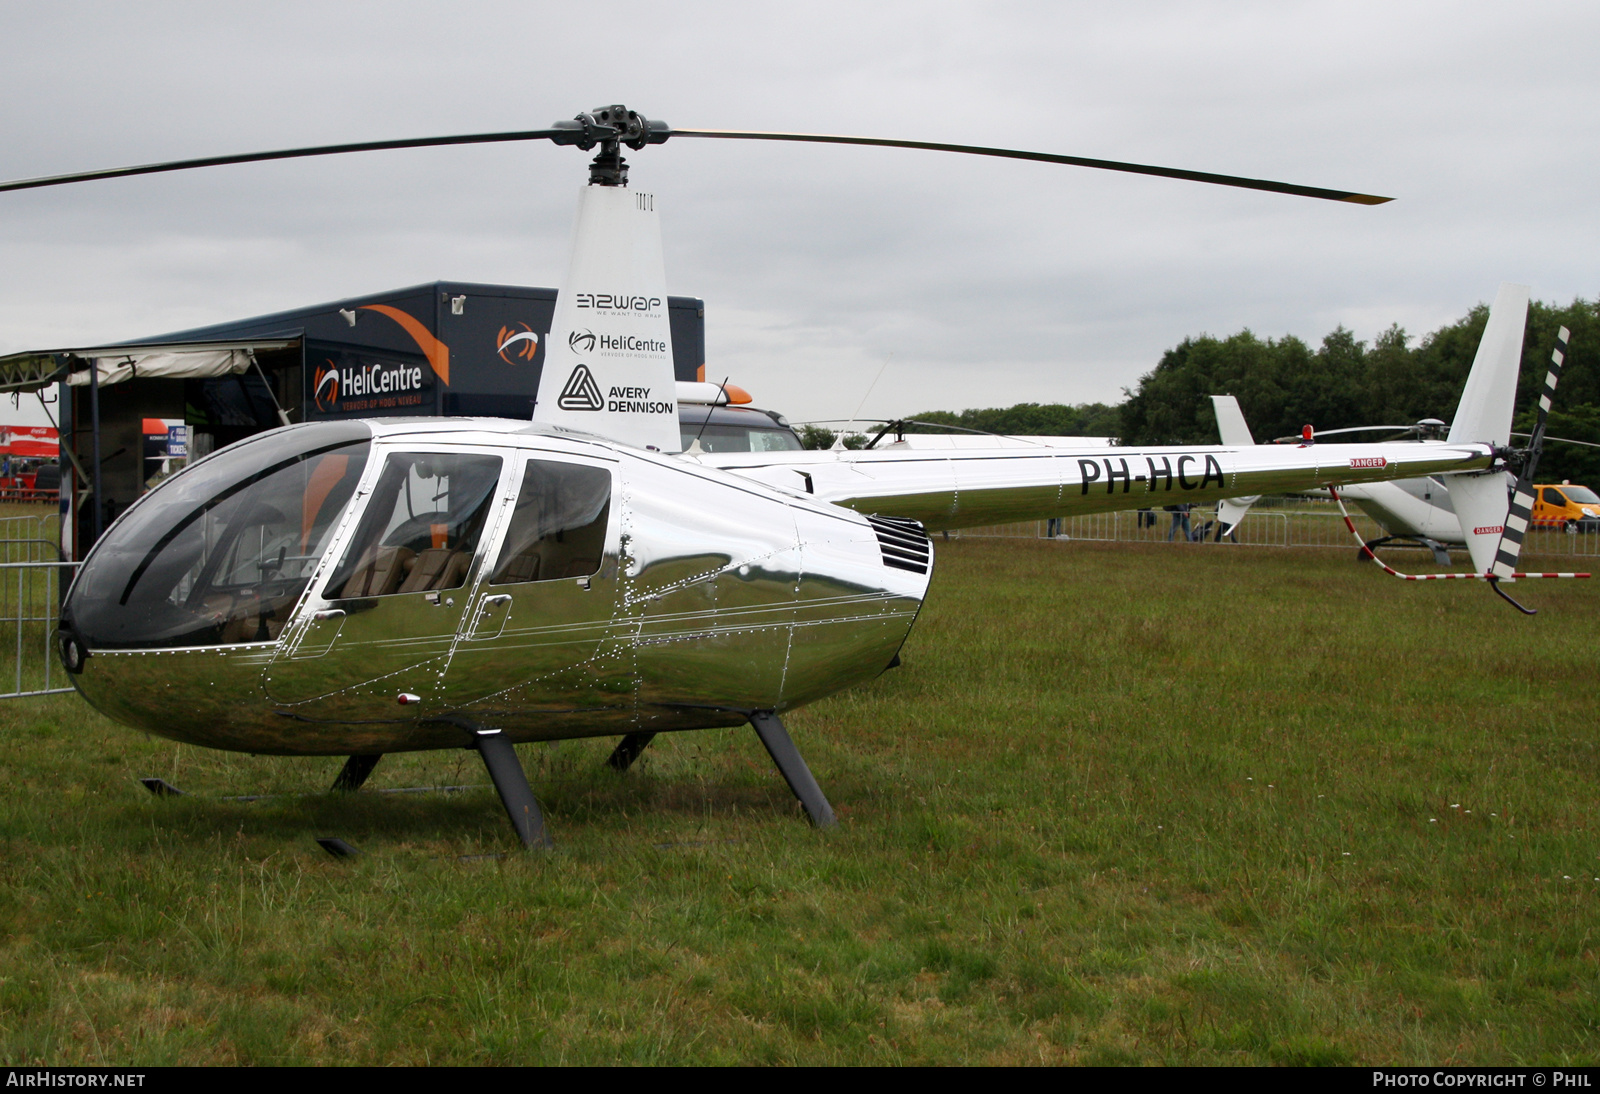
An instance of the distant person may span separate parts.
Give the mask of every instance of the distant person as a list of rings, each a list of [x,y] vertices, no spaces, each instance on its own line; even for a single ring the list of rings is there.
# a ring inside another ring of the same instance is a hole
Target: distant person
[[[1168,542],[1172,542],[1181,525],[1185,541],[1192,540],[1190,520],[1190,511],[1193,507],[1189,502],[1180,504],[1163,506],[1164,510],[1173,514],[1171,527],[1169,531]]]

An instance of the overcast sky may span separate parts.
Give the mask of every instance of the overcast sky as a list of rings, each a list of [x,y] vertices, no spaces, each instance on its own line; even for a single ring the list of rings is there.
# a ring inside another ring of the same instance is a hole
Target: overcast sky
[[[630,155],[633,185],[659,195],[670,291],[705,298],[709,368],[797,419],[901,414],[1032,401],[1115,401],[1184,336],[1240,330],[1315,340],[1340,323],[1367,340],[1394,322],[1416,335],[1456,318],[1513,279],[1548,301],[1597,296],[1600,5],[1590,3],[1072,3],[904,4],[166,3],[0,4],[0,177],[17,178],[140,162],[307,144],[527,128],[617,101],[678,126],[799,130],[991,144],[1222,172],[1395,196],[1393,204],[1365,207],[1054,166],[910,151],[681,140]],[[0,195],[0,352],[130,338],[440,279],[555,286],[561,281],[584,154],[540,144],[397,152],[237,167]]]

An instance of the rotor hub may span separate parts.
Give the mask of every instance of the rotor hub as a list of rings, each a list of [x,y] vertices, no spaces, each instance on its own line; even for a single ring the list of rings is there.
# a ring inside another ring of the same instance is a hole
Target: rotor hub
[[[561,131],[551,139],[554,143],[575,146],[585,151],[598,147],[599,151],[590,167],[590,185],[627,186],[627,164],[621,155],[622,145],[639,151],[649,144],[665,143],[672,132],[666,122],[648,119],[620,103],[581,113],[572,120],[555,122],[552,128]]]

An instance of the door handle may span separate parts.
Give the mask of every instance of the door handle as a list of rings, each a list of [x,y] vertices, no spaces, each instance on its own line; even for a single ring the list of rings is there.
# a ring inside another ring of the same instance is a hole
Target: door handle
[[[328,653],[342,628],[342,623],[347,614],[345,610],[336,608],[320,610],[311,614],[309,622],[300,627],[293,639],[293,645],[287,652],[288,658],[297,660],[321,657]],[[333,624],[326,627],[317,628],[316,624]],[[318,632],[314,638],[313,631]]]
[[[484,640],[498,637],[505,625],[513,598],[510,594],[492,594],[481,599],[472,619],[472,623],[467,636],[469,640]],[[503,609],[497,622],[492,618],[497,609]]]

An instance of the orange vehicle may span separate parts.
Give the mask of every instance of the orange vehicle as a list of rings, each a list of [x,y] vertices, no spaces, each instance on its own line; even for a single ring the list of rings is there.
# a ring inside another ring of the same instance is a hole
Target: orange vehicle
[[[1532,519],[1534,527],[1551,528],[1564,528],[1569,532],[1575,533],[1580,530],[1600,530],[1600,497],[1587,487],[1565,483],[1557,485],[1536,485]]]

